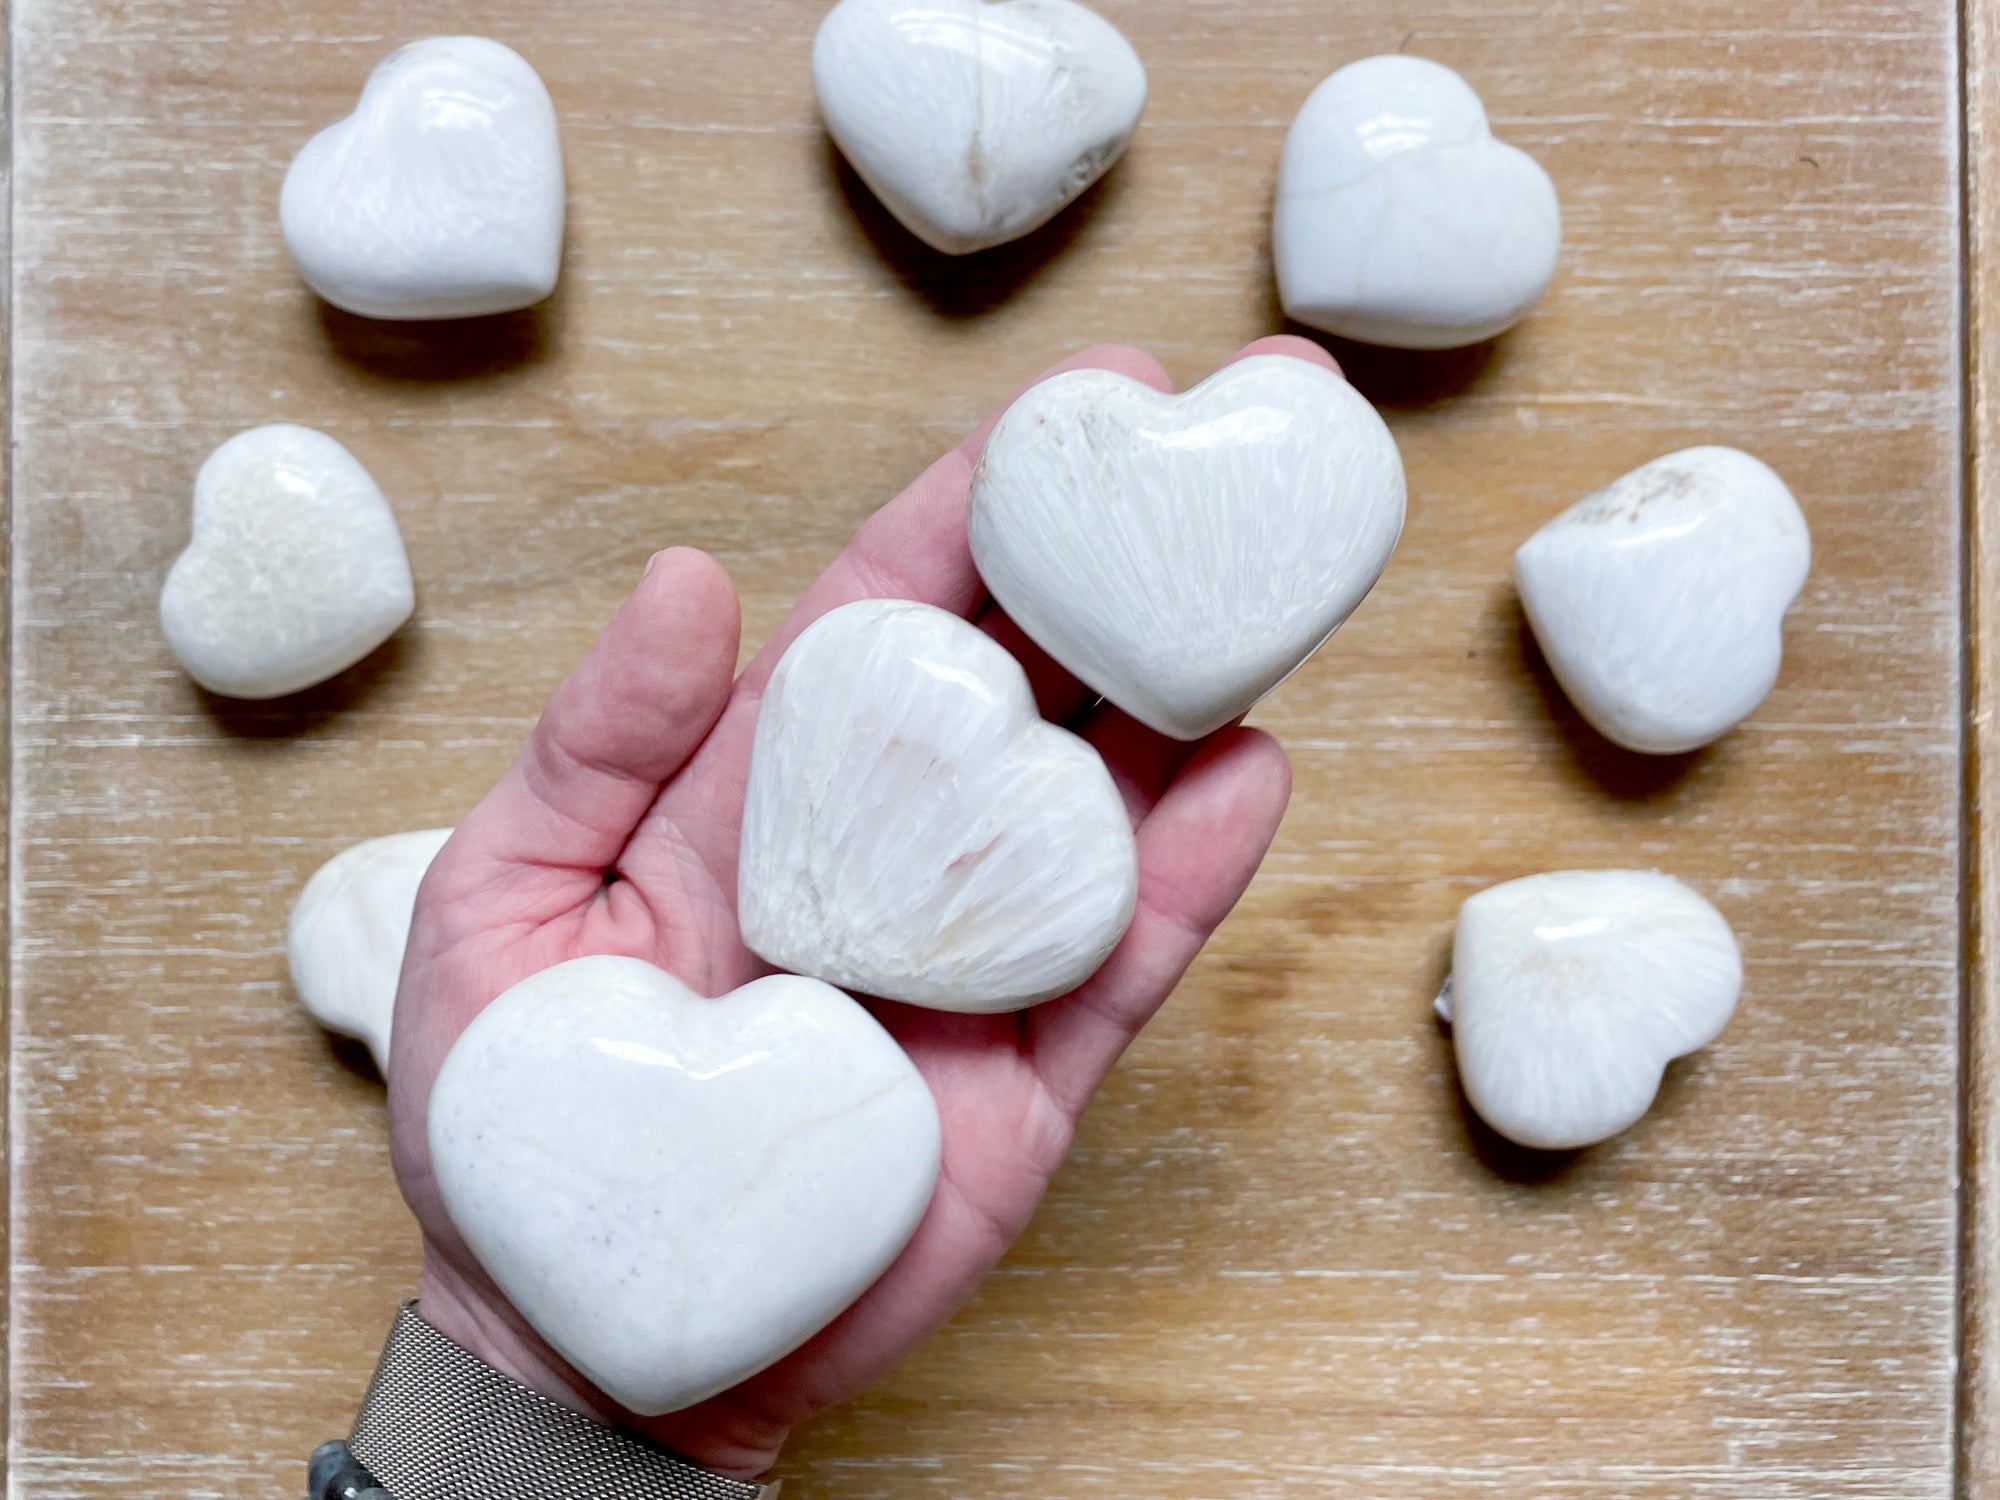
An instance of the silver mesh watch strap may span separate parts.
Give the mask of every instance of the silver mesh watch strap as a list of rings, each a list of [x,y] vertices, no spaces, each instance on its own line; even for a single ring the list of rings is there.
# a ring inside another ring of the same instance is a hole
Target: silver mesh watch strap
[[[412,1301],[398,1315],[348,1442],[354,1456],[396,1500],[772,1500],[778,1488],[720,1477],[662,1450],[610,1430],[540,1395],[495,1369],[423,1320]]]

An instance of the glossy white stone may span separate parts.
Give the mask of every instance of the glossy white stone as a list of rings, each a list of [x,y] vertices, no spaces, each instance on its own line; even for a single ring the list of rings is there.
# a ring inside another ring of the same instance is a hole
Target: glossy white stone
[[[943,610],[904,601],[863,600],[832,611],[804,631],[783,656],[763,698],[751,762],[739,866],[739,920],[746,944],[773,965],[871,995],[960,1012],[1011,1011],[1070,991],[1098,969],[1130,923],[1137,891],[1136,848],[1124,804],[1095,749],[1041,719],[1020,666],[985,633]]]
[[[450,36],[415,42],[389,55],[371,72],[354,113],[316,135],[300,152],[286,176],[279,209],[284,239],[305,281],[326,301],[359,315],[385,319],[444,319],[498,313],[530,306],[551,294],[559,276],[565,217],[564,174],[554,106],[536,71],[512,49],[484,37]]]
[[[860,177],[899,221],[926,243],[950,255],[970,253],[1020,237],[1039,227],[1090,186],[1123,155],[1146,103],[1147,83],[1142,63],[1116,27],[1072,0],[841,0],[821,22],[811,64],[822,116],[833,139]]]
[[[1393,553],[1405,514],[1405,479],[1396,445],[1378,414],[1345,380],[1316,364],[1281,356],[1253,356],[1226,367],[1184,395],[1165,395],[1119,374],[1093,369],[1065,372],[1030,389],[1001,417],[971,484],[970,539],[979,570],[992,593],[1027,634],[1087,685],[1152,728],[1181,740],[1197,739],[1238,717],[1311,655],[1363,600]]]
[[[306,884],[293,907],[287,935],[287,959],[294,988],[307,1010],[327,1029],[365,1042],[383,1076],[387,1074],[395,999],[417,893],[423,877],[453,829],[437,828],[373,838],[350,847],[319,868]]]
[[[939,1166],[940,1122],[926,1085],[902,1050],[863,1008],[825,983],[789,975],[767,977],[711,1000],[636,959],[596,956],[563,963],[513,986],[474,1020],[449,1052],[429,1098],[428,1137],[435,1175],[453,1224],[515,1308],[570,1363],[621,1404],[645,1416],[683,1408],[738,1383],[797,1347],[859,1297],[902,1250],[928,1205]]]
[[[336,440],[310,428],[276,424],[241,433],[215,449],[196,476],[190,543],[168,572],[159,604],[162,627],[170,646],[190,675],[210,691],[235,698],[266,699],[292,693],[334,676],[372,652],[410,617],[416,599],[408,559],[390,506],[364,467]]]
[[[1283,308],[1291,318],[1334,334],[1374,344],[1419,349],[1457,348],[1493,337],[1526,316],[1550,284],[1559,258],[1562,219],[1555,189],[1543,168],[1526,153],[1493,137],[1480,98],[1457,73],[1421,57],[1371,57],[1338,70],[1315,89],[1290,127],[1281,160],[1272,246]]]
[[[1651,1108],[1667,1062],[1704,1047],[1718,1036],[1734,1012],[1743,980],[1741,958],[1732,930],[1711,904],[1679,881],[1656,871],[1573,871],[1530,876],[1490,888],[1464,902],[1458,919],[1450,983],[1438,1009],[1451,1026],[1460,1077],[1470,1104],[1492,1129],[1525,1146],[1549,1150],[1577,1148],[1607,1139],[1633,1124]]]
[[[1685,752],[1714,741],[1757,708],[1775,684],[1782,658],[1782,617],[1806,581],[1811,551],[1807,522],[1783,481],[1759,460],[1732,448],[1700,447],[1669,454],[1628,474],[1554,518],[1515,553],[1515,576],[1524,609],[1553,672],[1581,714],[1606,737],[1631,750],[1657,754]]]

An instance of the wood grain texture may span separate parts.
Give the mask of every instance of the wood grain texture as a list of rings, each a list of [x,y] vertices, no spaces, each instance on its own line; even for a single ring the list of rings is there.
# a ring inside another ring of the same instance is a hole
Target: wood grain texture
[[[1968,611],[1969,688],[1967,889],[1967,1011],[1963,1076],[1966,1087],[1963,1185],[1960,1472],[1965,1500],[2000,1498],[2000,973],[2000,753],[2000,514],[2000,391],[1994,387],[2000,376],[2000,3],[1971,0],[1965,11],[1967,247],[1966,308]]]
[[[12,130],[11,34],[5,0],[0,0],[0,205],[0,302],[0,348],[11,350],[14,323],[11,274]],[[0,358],[0,419],[7,423],[9,460],[0,464],[0,514],[6,514],[11,531],[12,384],[10,355]],[[0,612],[0,649],[8,652],[9,667],[0,677],[0,702],[11,705],[11,612]],[[11,835],[12,774],[0,778],[0,831]],[[11,769],[11,706],[0,713],[0,754]],[[0,944],[11,950],[12,899],[0,913]],[[0,1137],[11,1143],[11,1071],[0,1084],[9,1102],[9,1115],[0,1124]],[[6,1212],[0,1212],[0,1245],[7,1245],[11,1265],[11,1197]],[[8,1288],[0,1289],[0,1330],[9,1327],[11,1304],[11,1275]],[[11,971],[0,976],[0,1005],[11,1019]],[[0,1373],[0,1401],[12,1393],[11,1365]],[[0,1058],[11,1057],[11,1031],[0,1027]],[[0,1411],[0,1443],[11,1431],[10,1407]],[[11,1168],[0,1160],[0,1174],[11,1184]],[[6,596],[13,597],[10,579]],[[4,1481],[4,1466],[0,1466],[0,1481]]]
[[[348,1421],[417,1249],[388,1173],[379,1087],[299,1012],[283,974],[283,919],[305,876],[353,839],[453,820],[503,768],[546,693],[661,544],[709,547],[738,579],[754,642],[854,526],[1022,377],[1098,338],[1145,345],[1185,383],[1277,325],[1266,224],[1282,131],[1313,82],[1344,60],[1403,47],[1460,67],[1564,194],[1566,263],[1542,312],[1492,348],[1432,358],[1337,350],[1395,427],[1411,475],[1411,525],[1384,583],[1330,647],[1256,713],[1294,754],[1298,791],[1279,845],[1246,903],[1106,1089],[1042,1213],[976,1302],[874,1393],[800,1434],[785,1471],[807,1496],[1930,1497],[1952,1490],[1960,968],[1961,443],[1957,10],[1946,1],[1103,0],[1150,66],[1154,96],[1132,156],[1077,208],[1020,245],[959,265],[916,247],[836,163],[814,119],[806,62],[817,0],[439,0],[15,0],[15,56],[11,1445],[15,1493],[42,1498],[296,1493],[303,1454]],[[1817,544],[1777,692],[1714,750],[1667,762],[1622,756],[1580,727],[1526,639],[1508,581],[1511,550],[1546,516],[1636,463],[1698,440],[1749,447],[1796,487]],[[1458,902],[1487,883],[1548,867],[1664,866],[1711,894],[1741,933],[1750,981],[1738,1019],[1623,1140],[1553,1162],[1511,1152],[1466,1118],[1430,1008]],[[455,29],[506,39],[541,69],[561,110],[573,199],[565,284],[544,310],[449,331],[374,327],[316,306],[286,264],[274,210],[285,163],[396,42]],[[161,642],[153,610],[201,457],[235,429],[280,418],[320,425],[353,448],[397,505],[419,581],[418,620],[339,682],[282,705],[228,706],[191,688]]]

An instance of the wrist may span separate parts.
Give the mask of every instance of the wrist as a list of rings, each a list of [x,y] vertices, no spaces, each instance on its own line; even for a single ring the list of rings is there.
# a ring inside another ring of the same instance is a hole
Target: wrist
[[[642,1418],[613,1402],[558,1355],[476,1270],[466,1270],[428,1242],[418,1286],[423,1320],[513,1381],[603,1427],[636,1434],[720,1475],[749,1481],[771,1470],[789,1434],[789,1423],[725,1394],[695,1408],[657,1418]]]
[[[400,1309],[348,1440],[321,1445],[309,1462],[310,1500],[490,1500],[497,1495],[544,1497],[588,1495],[604,1500],[771,1500],[778,1486],[716,1472],[634,1433],[625,1432],[530,1389],[433,1325],[419,1301]]]
[[[507,1303],[439,1253],[435,1246],[428,1246],[419,1281],[419,1300],[425,1321],[489,1365],[525,1387],[601,1425],[614,1428],[631,1425],[631,1419],[558,1356]]]

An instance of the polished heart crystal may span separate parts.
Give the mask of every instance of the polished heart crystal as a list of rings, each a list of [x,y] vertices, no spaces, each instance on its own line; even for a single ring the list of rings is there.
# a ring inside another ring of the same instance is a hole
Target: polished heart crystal
[[[1727,447],[1701,447],[1669,454],[1626,475],[1554,518],[1516,552],[1514,571],[1522,604],[1550,667],[1579,712],[1608,739],[1637,752],[1663,754],[1689,751],[1716,740],[1753,711],[1771,691],[1781,666],[1783,617],[1807,579],[1811,548],[1806,520],[1784,482],[1757,458]]]
[[[1459,914],[1448,992],[1439,1001],[1439,1013],[1450,1023],[1461,1080],[1470,1104],[1492,1129],[1525,1146],[1569,1150],[1601,1141],[1631,1126],[1652,1106],[1667,1063],[1710,1044],[1726,1026],[1740,997],[1742,964],[1734,934],[1715,908],[1684,884],[1659,872],[1613,871],[1554,872],[1505,882],[1466,900]]]
[[[375,837],[348,848],[314,872],[294,904],[287,935],[288,966],[295,991],[307,1009],[326,1029],[364,1041],[382,1075],[387,1076],[395,999],[418,890],[424,875],[454,830],[439,828]]]
[[[571,1365],[623,1406],[645,1416],[681,1409],[740,1382],[795,1349],[858,1298],[898,1255],[927,1209],[939,1164],[939,1117],[924,1081],[894,1041],[858,1004],[820,981],[781,974],[708,999],[640,960],[605,956],[571,960],[516,984],[473,1020],[448,1053],[429,1098],[428,1137],[432,1165],[452,1223],[511,1304]]]
[[[912,233],[947,254],[965,254],[1012,240],[1040,226],[1096,181],[1125,151],[1146,101],[1146,75],[1136,54],[1115,27],[1073,0],[840,0],[820,26],[813,53],[813,76],[823,118],[835,142],[869,188]]]
[[[1122,799],[1097,753],[1080,739],[1039,719],[1023,670],[990,636],[945,611],[904,601],[863,600],[832,611],[803,632],[782,658],[763,699],[751,763],[739,868],[739,919],[746,944],[772,964],[876,996],[957,1012],[1014,1010],[1074,989],[1101,965],[1131,921],[1137,886],[1135,845]]]
[[[564,175],[554,107],[535,69],[509,48],[483,37],[453,36],[419,41],[393,52],[370,74],[355,112],[315,136],[293,160],[279,204],[283,237],[306,283],[330,303],[363,316],[401,320],[469,317],[523,308],[547,298],[558,280],[565,221]]]
[[[369,473],[338,441],[309,428],[276,424],[241,433],[220,446],[203,465],[195,481],[191,542],[169,570],[160,599],[161,626],[172,649],[192,678],[217,695],[265,700],[295,692],[342,672],[380,645],[408,619],[416,603],[409,563],[393,513]]]
[[[1490,339],[1525,316],[1550,285],[1560,252],[1561,214],[1553,184],[1535,159],[1492,136],[1481,100],[1457,73],[1422,58],[1393,55],[1370,58],[1343,68],[1319,84],[1290,127],[1283,153],[1275,208],[1273,254],[1284,311],[1299,322],[1362,342],[1419,349],[1448,348]]]
[[[969,533],[977,567],[997,600],[1034,641],[1091,688],[1147,725],[1174,738],[1194,740],[1232,721],[1305,661],[1356,608],[1382,572],[1398,540],[1405,515],[1405,477],[1394,441],[1374,408],[1341,377],[1307,360],[1260,354],[1228,366],[1183,395],[1167,395],[1110,370],[1080,369],[1045,380],[1016,400],[993,431],[973,479]]]

